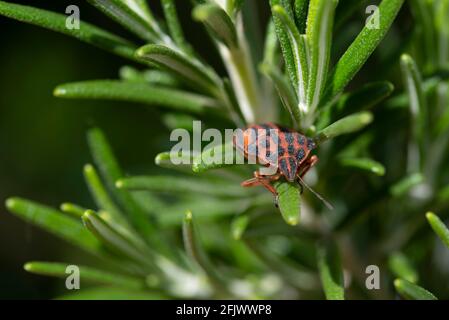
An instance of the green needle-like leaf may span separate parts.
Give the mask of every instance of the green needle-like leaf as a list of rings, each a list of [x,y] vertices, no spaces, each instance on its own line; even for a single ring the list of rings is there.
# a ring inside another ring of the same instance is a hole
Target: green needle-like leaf
[[[184,246],[186,251],[192,260],[196,262],[203,270],[209,277],[212,283],[216,286],[218,290],[223,290],[227,291],[226,285],[221,277],[217,274],[203,248],[199,236],[198,231],[194,224],[192,212],[188,211],[185,215],[183,223],[183,234]]]
[[[387,100],[386,104],[388,107],[393,109],[398,108],[405,108],[409,109],[410,105],[409,96],[407,92],[403,92],[405,93],[398,94]],[[424,97],[429,95],[434,94],[442,80],[438,77],[434,77],[426,79],[422,83],[422,89],[424,93]]]
[[[244,215],[236,216],[238,217],[234,218],[231,224],[231,234],[233,238],[233,239],[237,240],[241,239],[249,224],[250,220],[249,216],[245,214]]]
[[[438,61],[437,57],[438,53],[436,42],[437,42],[435,29],[435,17],[433,13],[434,6],[436,7],[438,2],[443,2],[441,1],[432,1],[412,0],[408,2],[410,2],[410,6],[413,13],[422,30],[420,31],[421,35],[416,34],[419,41],[420,42],[416,42],[423,47],[421,49],[425,58],[426,63],[425,66],[426,69],[432,69],[434,63]]]
[[[84,281],[97,284],[117,286],[132,289],[142,289],[146,286],[143,281],[139,279],[125,275],[113,273],[85,266],[78,266],[81,280],[84,284]],[[52,276],[62,278],[67,278],[68,274],[66,272],[67,267],[70,264],[62,263],[36,262],[29,262],[24,265],[24,269],[29,272],[41,275]]]
[[[97,173],[95,169],[92,165],[89,164],[84,167],[84,173],[85,179],[90,191],[92,196],[96,203],[99,209],[104,210],[110,214],[114,220],[121,223],[125,223],[124,218],[122,213],[110,197],[106,189]]]
[[[285,283],[293,286],[302,290],[315,290],[319,283],[316,278],[316,275],[308,271],[302,269],[305,269],[296,263],[292,263],[292,261],[287,258],[275,253],[260,242],[256,242],[252,240],[246,240],[245,242],[250,250],[254,252],[260,260],[281,277],[282,277]]]
[[[347,167],[355,168],[369,172],[375,174],[379,176],[384,176],[385,174],[385,167],[381,164],[378,162],[368,158],[343,158],[339,161],[342,166]]]
[[[412,110],[416,113],[422,112],[425,105],[425,96],[423,91],[423,87],[424,87],[418,67],[416,63],[412,57],[406,53],[401,56],[401,64],[404,75],[405,84],[406,84]]]
[[[133,67],[129,66],[122,66],[119,71],[120,78],[127,81],[148,83],[156,86],[165,87],[179,87],[180,85],[179,81],[174,77],[166,72],[154,69],[149,69],[141,71]]]
[[[71,203],[63,203],[62,205],[61,203],[60,210],[63,212],[69,214],[74,217],[77,218],[81,218],[84,213],[87,209]]]
[[[307,22],[308,9],[309,5],[309,0],[294,0],[295,21],[298,29],[301,34],[305,34],[306,30]]]
[[[285,77],[274,67],[267,64],[263,64],[260,68],[263,73],[273,82],[280,97],[281,101],[283,105],[291,116],[294,123],[297,125],[301,122],[301,115],[300,111],[298,107],[298,101],[296,96],[292,89],[291,85]]]
[[[411,153],[409,157],[412,162],[410,164],[409,162],[410,170],[417,171],[421,169],[421,160],[425,155],[424,149],[427,120],[427,113],[426,100],[424,95],[421,77],[417,66],[414,60],[408,55],[405,54],[401,56],[401,66],[405,85],[408,93],[410,105],[410,110],[412,122],[411,124],[414,144],[417,144],[420,150],[418,155],[413,154],[414,151],[413,146],[410,150]]]
[[[332,124],[319,132],[316,139],[319,144],[327,140],[332,139],[338,136],[355,132],[360,130],[365,127],[373,121],[373,115],[369,112],[361,112],[346,117]]]
[[[226,182],[222,180],[215,181],[200,179],[193,177],[181,177],[159,176],[137,176],[118,180],[116,184],[117,188],[122,188],[130,190],[146,190],[158,192],[170,192],[174,194],[181,194],[190,193],[216,196],[235,197],[245,197],[250,194],[243,189],[237,184],[230,182]]]
[[[132,9],[141,16],[145,18],[146,20],[150,22],[154,22],[156,20],[155,19],[148,4],[147,5],[147,0],[125,0],[130,8]]]
[[[334,20],[335,11],[338,1],[336,0],[311,0],[309,6],[309,10],[307,22],[306,38],[308,43],[310,71],[308,82],[307,103],[312,112],[316,109],[319,104],[326,80],[330,58],[332,33]]]
[[[182,49],[186,53],[191,54],[192,50],[190,46],[185,39],[183,30],[179,20],[176,8],[175,0],[163,0],[161,1],[164,13],[170,33],[174,41],[178,47]]]
[[[115,183],[124,176],[114,156],[110,146],[103,133],[100,129],[95,128],[90,130],[88,133],[88,141],[92,155],[96,164],[100,171],[103,179],[111,192],[119,202],[135,230],[136,230],[148,240],[154,248],[164,248],[167,246],[156,233],[156,228],[149,220],[146,214],[134,200],[127,190],[120,190],[116,188]]]
[[[396,252],[389,257],[388,263],[389,267],[395,276],[406,280],[412,283],[416,283],[418,280],[418,274],[412,264],[406,256],[400,252]]]
[[[237,162],[236,160],[239,156],[243,156],[239,151],[235,150],[233,142],[227,142],[227,143],[210,148],[208,148],[199,155],[194,158],[192,169],[195,173],[200,173],[205,172],[209,170],[217,169],[225,167],[235,166]],[[243,161],[243,159],[238,159]]]
[[[394,196],[394,197],[398,197],[402,196],[406,194],[414,187],[420,184],[425,181],[425,180],[424,176],[420,173],[413,173],[409,175],[408,175],[393,185],[390,189],[390,194]]]
[[[198,121],[198,119],[191,115],[176,113],[172,112],[174,113],[170,113],[164,114],[162,120],[164,124],[168,129],[173,130],[180,129],[184,129],[190,132],[192,132],[193,131],[194,121]]]
[[[353,78],[365,63],[385,36],[390,28],[405,0],[383,0],[379,7],[380,24],[378,29],[375,28],[371,29],[366,25],[358,36],[338,62],[328,79],[324,95],[322,101],[323,105],[331,100],[336,96],[343,91],[346,86]]]
[[[344,300],[344,279],[338,248],[334,245],[328,244],[330,245],[324,246],[319,248],[318,253],[318,266],[321,280],[326,297],[329,300]]]
[[[447,22],[449,18],[449,0],[441,0],[435,3],[435,27],[439,36],[438,43],[438,61],[441,67],[448,67],[449,57],[449,47],[447,43],[449,38],[449,26]]]
[[[443,222],[433,213],[430,212],[426,214],[426,217],[428,221],[428,222],[434,231],[446,246],[449,248],[449,230]]]
[[[136,60],[134,54],[136,46],[128,41],[114,35],[97,27],[85,22],[80,22],[80,29],[70,29],[66,27],[67,16],[44,10],[26,6],[0,1],[0,14],[10,18],[42,27],[61,33],[74,37],[82,41],[132,60]]]
[[[178,226],[182,223],[183,216],[186,209],[190,210],[195,213],[195,218],[197,222],[222,221],[225,219],[244,212],[252,206],[257,204],[255,198],[254,202],[249,199],[228,200],[212,198],[205,198],[199,194],[198,196],[185,199],[183,202],[164,207],[158,210],[162,213],[157,216],[157,221],[161,226],[166,227]],[[263,207],[267,206],[267,202],[260,201],[260,206]]]
[[[136,56],[155,65],[161,69],[166,70],[183,79],[186,83],[188,85],[195,87],[197,86],[205,92],[217,96],[217,84],[219,80],[215,73],[205,66],[195,60],[190,59],[182,53],[173,50],[165,46],[150,44],[139,48],[136,52]]]
[[[438,300],[432,293],[421,287],[406,280],[402,279],[397,279],[394,281],[394,285],[399,294],[403,297],[408,300]]]
[[[171,169],[176,169],[191,172],[192,170],[192,165],[193,160],[190,154],[185,154],[173,152],[164,152],[157,155],[155,159],[155,164],[161,167]],[[176,164],[171,160],[176,158],[176,162],[178,162],[181,164]]]
[[[76,221],[73,219],[54,209],[20,198],[11,198],[6,201],[6,206],[8,210],[23,219],[46,230],[51,233],[91,253],[97,254],[101,254],[101,245],[94,236],[85,229],[80,222]]]
[[[237,33],[235,26],[229,15],[221,8],[215,4],[209,3],[203,5],[197,6],[193,11],[193,18],[198,21],[203,22],[208,29],[212,34],[212,35],[231,49],[239,47]]]
[[[154,263],[151,259],[152,254],[144,245],[144,244],[137,241],[126,233],[126,231],[117,229],[111,224],[102,219],[99,215],[89,209],[83,214],[82,219],[85,225],[103,244],[116,253],[129,258],[139,263],[148,268],[154,267]]]
[[[289,18],[294,19],[294,9],[293,5],[292,0],[280,0],[278,1],[280,6],[283,7]]]
[[[306,99],[307,93],[307,85],[309,77],[309,71],[307,59],[307,52],[305,40],[300,34],[294,22],[283,7],[276,4],[279,0],[272,0],[272,10],[278,36],[283,52],[284,58],[290,77],[292,83],[295,88],[299,103],[298,109],[303,113],[307,112],[307,103]]]
[[[153,106],[163,107],[176,110],[200,114],[205,112],[206,110],[218,107],[219,103],[214,99],[200,95],[178,90],[156,87],[143,83],[139,83],[123,81],[105,80],[90,81],[71,83],[60,85],[54,91],[54,95],[61,98],[80,99],[97,99],[117,101],[117,100],[141,103]]]
[[[159,40],[158,32],[154,28],[154,24],[152,25],[149,20],[146,19],[140,15],[129,6],[126,1],[120,0],[88,0],[88,2],[120,24],[143,39],[150,42],[154,42]]]
[[[86,289],[79,290],[78,292],[65,295],[58,298],[60,300],[121,300],[165,300],[169,298],[163,294],[157,293],[151,293],[144,291],[127,290],[120,287],[109,287],[98,287]]]
[[[226,11],[231,15],[232,12],[235,16],[241,10],[245,2],[245,0],[227,0],[228,3]]]
[[[298,224],[300,220],[301,208],[301,187],[296,183],[280,182],[276,182],[274,185],[278,194],[278,203],[279,209],[286,223],[290,225],[294,226]]]

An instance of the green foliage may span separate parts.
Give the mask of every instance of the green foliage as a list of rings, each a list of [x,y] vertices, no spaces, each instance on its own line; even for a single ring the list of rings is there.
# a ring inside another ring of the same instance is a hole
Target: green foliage
[[[317,139],[319,142],[323,142],[327,140],[332,139],[340,135],[351,133],[360,130],[373,121],[373,115],[369,112],[359,112],[361,113],[354,114],[341,119],[320,131]]]
[[[317,262],[321,280],[326,297],[329,300],[344,300],[344,280],[343,271],[341,266],[341,262],[338,250],[335,246],[331,245],[324,245],[318,249],[318,262]]]
[[[92,253],[99,253],[101,249],[100,243],[76,221],[58,211],[48,207],[40,205],[30,201],[18,198],[11,198],[6,201],[6,208],[23,219],[44,229],[51,233],[80,247],[83,249]]]
[[[301,202],[301,189],[297,183],[286,183],[278,182],[274,185],[279,196],[279,208],[283,217],[287,224],[294,226],[298,224],[300,220]]]
[[[131,300],[166,300],[168,297],[161,294],[155,293],[149,293],[145,291],[133,290],[124,289],[123,287],[99,286],[93,288],[84,290],[81,292],[74,294],[69,294],[59,297],[60,300],[122,300],[126,299]]]
[[[406,280],[400,279],[396,279],[394,282],[395,287],[399,294],[408,300],[437,300],[437,298],[430,292],[425,289]]]
[[[427,213],[426,216],[428,222],[434,231],[445,245],[449,248],[449,230],[445,225],[435,214],[431,213]]]
[[[169,144],[156,144],[161,150],[155,161],[158,170],[129,175],[121,167],[104,133],[98,128],[91,128],[86,135],[94,163],[84,166],[84,177],[95,207],[71,203],[62,203],[60,211],[20,198],[9,198],[5,204],[10,212],[83,249],[103,262],[94,267],[80,266],[82,277],[94,286],[60,298],[77,299],[245,298],[250,299],[281,298],[394,298],[397,294],[406,299],[436,299],[434,295],[417,285],[433,288],[431,278],[417,272],[424,268],[433,245],[422,239],[431,232],[421,214],[430,210],[441,211],[441,219],[430,213],[426,217],[431,227],[445,244],[449,246],[449,232],[442,220],[447,219],[448,188],[447,149],[449,138],[448,50],[449,32],[444,22],[449,15],[449,0],[409,1],[415,16],[409,41],[402,41],[386,60],[381,42],[393,26],[395,37],[399,28],[393,25],[404,0],[383,0],[379,5],[380,28],[360,27],[360,16],[355,16],[363,1],[310,0],[232,1],[192,1],[191,15],[198,28],[204,28],[216,50],[206,54],[220,56],[224,71],[208,56],[202,56],[186,39],[174,0],[161,0],[163,20],[146,1],[88,0],[91,4],[141,40],[129,41],[82,21],[80,30],[65,28],[65,15],[0,1],[0,14],[71,36],[126,58],[137,65],[121,67],[119,80],[97,80],[63,84],[56,87],[54,95],[60,98],[120,101],[124,104],[137,103],[161,110],[163,123],[170,129],[182,127],[192,132],[192,120],[200,119],[208,126],[240,128],[256,123],[272,121],[297,130],[312,138],[318,145],[319,163],[307,177],[307,182],[336,205],[333,213],[308,189],[281,179],[273,184],[279,195],[277,209],[271,194],[260,188],[242,189],[239,182],[251,177],[254,166],[234,164],[238,155],[232,142],[218,143],[203,151],[193,150],[181,154],[169,151]],[[364,269],[373,262],[380,264],[391,284],[383,284],[378,296],[365,289]],[[27,272],[64,278],[67,263],[32,262],[25,265]],[[256,6],[271,12],[267,26],[260,26],[255,13]],[[361,31],[348,38],[350,28]],[[425,54],[420,54],[419,47],[426,47]],[[178,166],[171,159],[183,160]]]
[[[385,167],[381,164],[371,159],[367,158],[342,158],[340,161],[341,165],[345,167],[357,168],[358,169],[367,171],[379,176],[381,176],[385,175],[385,171],[386,171]]]
[[[391,255],[389,259],[389,266],[391,270],[396,276],[401,278],[411,283],[416,283],[418,280],[418,275],[410,260],[403,254],[398,252]]]
[[[79,266],[80,274],[83,274],[83,280],[92,283],[103,285],[107,285],[120,287],[139,290],[144,288],[145,284],[140,279],[124,275],[107,272],[93,268],[83,266]],[[29,262],[24,265],[25,270],[31,273],[62,278],[66,278],[67,276],[66,270],[69,265],[58,263],[36,262]]]
[[[72,36],[80,40],[96,46],[127,58],[134,60],[134,52],[136,48],[133,44],[128,41],[92,25],[84,22],[80,24],[80,29],[68,29],[66,26],[66,16],[59,14],[31,7],[0,1],[0,14],[24,22],[36,25],[58,32]]]
[[[59,85],[53,92],[56,97],[71,99],[96,99],[135,102],[151,106],[164,107],[175,110],[197,114],[206,113],[208,110],[212,112],[221,112],[217,109],[221,103],[208,97],[179,90],[160,87],[151,86],[145,83],[140,83],[109,80],[97,80]]]
[[[336,65],[329,78],[325,95],[324,101],[327,102],[340,93],[361,68],[385,36],[403,4],[405,0],[383,0],[378,8],[380,16],[380,25],[378,29],[369,29],[366,25],[364,28]]]
[[[225,45],[229,47],[230,49],[238,47],[238,43],[237,32],[230,16],[222,9],[218,5],[214,4],[204,4],[196,7],[193,12],[193,17],[197,20],[204,23],[208,29],[214,36],[217,39]]]

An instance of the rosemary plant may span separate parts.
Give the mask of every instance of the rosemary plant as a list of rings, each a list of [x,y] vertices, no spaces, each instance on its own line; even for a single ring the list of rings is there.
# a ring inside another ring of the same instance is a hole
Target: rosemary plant
[[[218,145],[194,156],[192,165],[173,165],[170,151],[160,153],[155,160],[156,165],[173,173],[150,176],[127,176],[120,166],[101,128],[91,128],[86,135],[94,163],[84,166],[84,178],[97,207],[89,209],[74,203],[66,203],[55,209],[21,198],[8,198],[6,205],[10,212],[77,246],[98,258],[96,267],[80,266],[81,279],[93,285],[62,297],[89,299],[127,298],[159,299],[164,298],[313,299],[386,298],[435,299],[433,294],[419,286],[432,282],[427,278],[422,283],[416,265],[425,270],[425,256],[435,248],[432,241],[420,246],[422,239],[431,239],[431,228],[449,246],[449,231],[438,217],[429,211],[448,213],[449,193],[448,181],[449,99],[447,76],[449,63],[449,0],[412,0],[405,6],[414,13],[412,36],[392,53],[393,67],[401,66],[403,82],[386,72],[381,75],[390,82],[369,74],[346,90],[362,68],[369,68],[368,60],[387,34],[404,4],[404,0],[382,0],[372,16],[361,16],[358,33],[349,43],[342,40],[353,15],[366,7],[366,1],[309,0],[192,0],[192,18],[207,34],[225,68],[224,75],[207,62],[209,57],[200,55],[185,37],[174,0],[160,0],[164,17],[156,16],[152,7],[144,0],[87,0],[90,4],[139,38],[139,44],[82,21],[79,28],[66,28],[66,15],[0,0],[0,14],[71,36],[129,60],[131,64],[120,69],[120,79],[85,81],[60,85],[53,90],[56,97],[70,99],[97,99],[139,103],[172,112],[166,122],[170,129],[182,127],[192,131],[192,120],[198,119],[207,124],[220,123],[221,128],[239,128],[268,121],[276,122],[313,137],[319,146],[320,163],[308,178],[308,182],[332,201],[336,208],[332,212],[307,192],[302,193],[299,185],[282,182],[274,184],[279,194],[279,209],[275,208],[271,196],[261,190],[242,189],[238,184],[252,172],[249,165],[210,164],[206,159],[232,151],[232,144]],[[66,278],[65,267],[77,261],[62,262],[30,262],[24,266],[28,272]],[[388,141],[395,132],[387,130],[379,122],[408,118],[400,128],[406,138]],[[368,289],[366,269],[372,265],[380,266],[381,286],[372,290]],[[268,23],[263,27],[256,18],[258,6],[270,9]],[[396,151],[406,149],[407,156],[403,157]],[[449,296],[448,290],[441,290],[442,298]],[[399,88],[393,97],[394,84]],[[399,173],[386,175],[391,170]]]

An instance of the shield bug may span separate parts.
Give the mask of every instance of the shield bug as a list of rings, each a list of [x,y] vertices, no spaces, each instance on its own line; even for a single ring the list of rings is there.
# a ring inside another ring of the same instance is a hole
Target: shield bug
[[[317,146],[313,139],[307,137],[291,129],[285,128],[272,123],[251,126],[242,131],[242,135],[234,135],[234,146],[243,153],[246,159],[253,159],[257,163],[274,169],[270,174],[266,174],[261,170],[254,172],[254,177],[241,183],[243,187],[263,186],[275,196],[275,202],[277,205],[278,194],[272,183],[284,177],[289,182],[298,182],[302,187],[305,186],[310,190],[329,207],[332,207],[318,194],[305,184],[303,178],[306,174],[318,161],[318,156],[310,154]]]

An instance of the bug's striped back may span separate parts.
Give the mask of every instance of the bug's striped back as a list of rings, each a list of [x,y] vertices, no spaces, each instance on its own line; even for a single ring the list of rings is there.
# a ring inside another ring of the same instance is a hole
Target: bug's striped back
[[[265,123],[267,124],[255,125],[250,127],[243,131],[243,137],[234,139],[235,146],[242,151],[247,158],[254,157],[261,165],[269,165],[276,166],[281,173],[290,181],[294,181],[298,169],[302,163],[306,160],[309,155],[311,150],[316,147],[312,139],[308,138],[301,134],[290,129],[281,127],[272,123]]]

